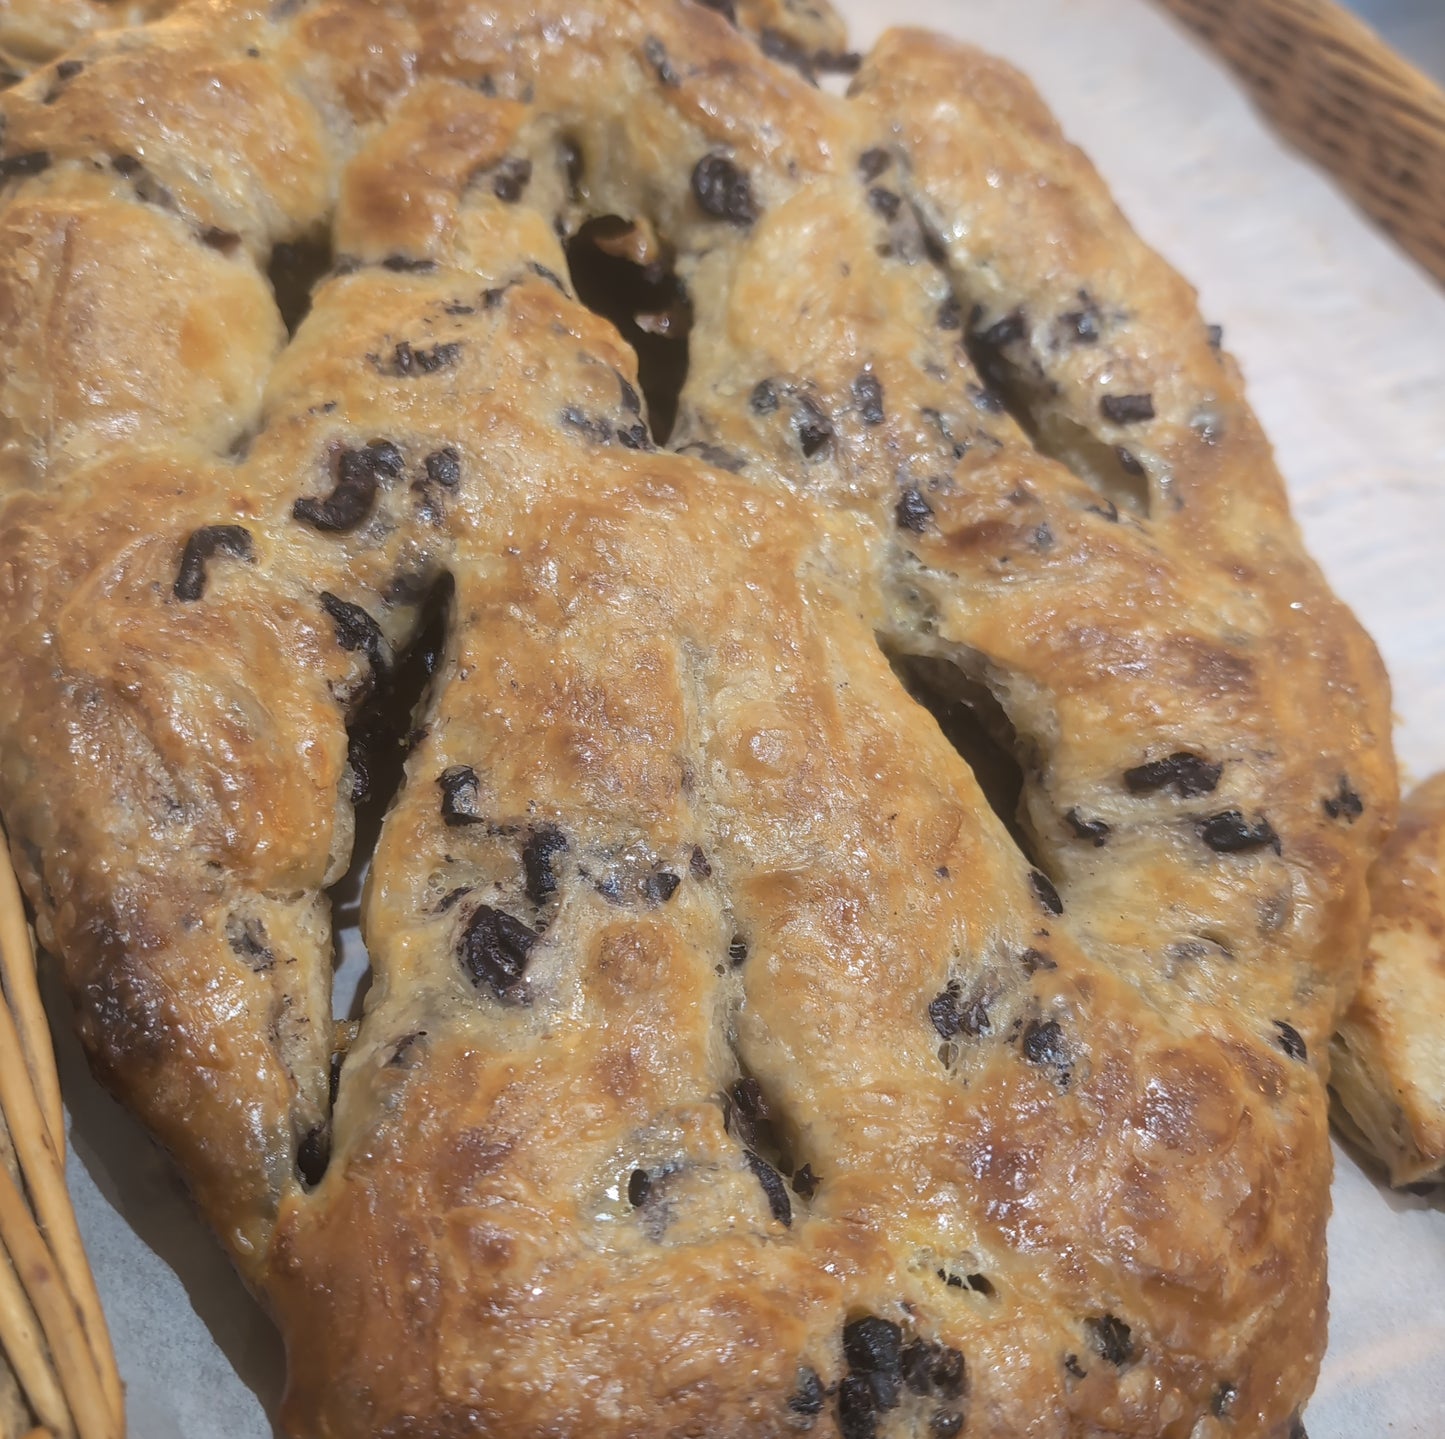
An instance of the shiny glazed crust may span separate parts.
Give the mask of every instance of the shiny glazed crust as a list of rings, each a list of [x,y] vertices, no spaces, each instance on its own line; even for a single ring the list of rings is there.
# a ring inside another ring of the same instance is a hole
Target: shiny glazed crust
[[[1372,921],[1361,984],[1334,1040],[1332,1084],[1346,1118],[1363,1142],[1386,1162],[1394,1185],[1445,1179],[1445,1060],[1440,1041],[1440,1018],[1445,1009],[1445,782],[1441,773],[1412,791],[1402,809],[1400,823],[1370,875]]]
[[[60,954],[92,1063],[165,1142],[288,1341],[287,1432],[297,1436],[1181,1436],[1291,1435],[1324,1349],[1327,1043],[1364,942],[1366,869],[1394,818],[1386,684],[1373,649],[1303,554],[1265,441],[1187,286],[1140,244],[1019,75],[957,43],[905,30],[884,37],[843,102],[813,88],[712,8],[682,0],[250,6],[217,1],[87,47],[63,84],[42,72],[0,98],[8,172],[0,236],[0,803],[45,942]],[[330,1090],[329,886],[348,865],[360,755],[347,738],[433,604],[446,602],[446,639],[374,857],[362,924],[375,971],[365,1017]],[[632,352],[574,297],[558,236],[606,214],[632,218],[640,258],[673,261],[693,305],[689,374],[666,450],[648,436]],[[1001,817],[913,689],[949,716],[977,712],[1019,759],[1020,808]],[[265,277],[274,246],[327,232],[335,260],[290,343]]]

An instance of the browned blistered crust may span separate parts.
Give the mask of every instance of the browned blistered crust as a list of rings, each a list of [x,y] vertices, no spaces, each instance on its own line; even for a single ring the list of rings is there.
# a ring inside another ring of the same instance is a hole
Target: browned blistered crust
[[[1302,552],[1267,446],[1187,286],[1141,245],[1018,75],[958,44],[904,30],[882,40],[844,101],[812,88],[711,8],[681,0],[247,6],[215,0],[139,32],[96,39],[51,104],[38,74],[0,99],[12,172],[0,218],[0,798],[45,942],[60,952],[93,1063],[163,1139],[288,1339],[286,1426],[296,1436],[1151,1435],[1290,1435],[1324,1347],[1327,1043],[1364,941],[1365,870],[1394,818],[1386,684],[1373,649]],[[328,886],[348,863],[353,782],[346,728],[445,576],[452,586],[444,650],[374,860],[363,920],[375,981],[331,1104]],[[628,347],[572,296],[558,235],[609,213],[640,221],[639,247],[669,248],[694,307],[688,380],[668,450],[648,437]],[[990,696],[1021,757],[1026,856],[894,666],[913,683]],[[336,261],[290,344],[263,276],[271,248],[328,232]]]
[[[1445,1178],[1445,1070],[1439,1044],[1440,1022],[1445,1006],[1445,773],[1415,788],[1402,807],[1400,822],[1370,874],[1371,927],[1361,983],[1334,1040],[1332,1085],[1347,1118],[1368,1147],[1386,1161],[1393,1184],[1401,1185]]]

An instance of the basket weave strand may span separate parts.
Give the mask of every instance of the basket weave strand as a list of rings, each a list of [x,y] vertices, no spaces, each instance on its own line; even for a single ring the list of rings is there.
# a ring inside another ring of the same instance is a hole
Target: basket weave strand
[[[1238,73],[1267,117],[1286,138],[1331,173],[1356,202],[1429,272],[1445,283],[1445,92],[1386,45],[1369,27],[1329,0],[1158,0],[1162,5],[1202,35]]]
[[[40,1435],[63,1439],[120,1439],[124,1432],[123,1394],[103,1314],[64,1182],[64,1132],[55,1065],[36,984],[34,954],[6,844],[0,832],[0,1128],[24,1186],[6,1163],[0,1161],[0,1336],[5,1358],[41,1422]]]

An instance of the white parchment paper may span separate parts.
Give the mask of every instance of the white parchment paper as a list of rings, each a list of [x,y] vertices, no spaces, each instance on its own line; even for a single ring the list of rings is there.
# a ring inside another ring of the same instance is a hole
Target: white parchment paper
[[[1243,361],[1254,403],[1276,445],[1308,542],[1335,585],[1373,631],[1394,677],[1401,760],[1417,778],[1445,764],[1445,343],[1445,295],[1351,209],[1326,179],[1277,143],[1211,57],[1142,0],[845,0],[857,45],[865,47],[886,23],[906,20],[974,39],[1022,65],[1105,175],[1139,230],[1197,284],[1208,317],[1225,325],[1225,344]],[[65,1023],[57,1035],[72,1126],[71,1185],[127,1381],[133,1439],[268,1439],[281,1381],[279,1344],[194,1215],[181,1187],[138,1129],[89,1079]],[[1339,1152],[1331,1230],[1331,1345],[1307,1422],[1313,1439],[1445,1436],[1445,1208],[1384,1189],[1347,1154]]]

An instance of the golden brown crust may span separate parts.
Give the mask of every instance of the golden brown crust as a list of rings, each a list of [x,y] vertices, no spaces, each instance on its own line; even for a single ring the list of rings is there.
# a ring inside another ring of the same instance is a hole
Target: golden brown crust
[[[1370,874],[1372,923],[1361,983],[1334,1041],[1332,1084],[1341,1106],[1366,1145],[1386,1162],[1395,1185],[1445,1178],[1445,1067],[1439,1043],[1439,1016],[1445,1012],[1445,777],[1443,773],[1420,785],[1404,802],[1400,823]]]
[[[49,106],[32,79],[3,99],[6,152],[48,157],[14,178],[0,222],[4,532],[0,553],[0,797],[45,940],[60,951],[92,1058],[170,1147],[288,1337],[287,1426],[297,1436],[949,1434],[1107,1435],[1286,1435],[1324,1343],[1325,1050],[1364,927],[1364,871],[1393,815],[1387,691],[1372,649],[1304,556],[1233,367],[1210,348],[1187,289],[1138,243],[1018,78],[961,47],[904,33],[884,39],[844,102],[769,61],[713,8],[648,0],[387,6],[327,0],[278,17],[218,4],[94,46],[83,73]],[[447,640],[375,858],[363,917],[374,983],[329,1116],[326,898],[352,844],[347,724],[417,628],[424,595],[449,576]],[[572,297],[557,236],[606,213],[637,219],[671,248],[694,310],[690,369],[669,454],[652,446],[626,345]],[[918,689],[992,695],[1024,768],[1022,816],[1000,815],[893,665]],[[328,225],[337,261],[289,345],[259,275],[273,249]],[[1100,420],[1106,372],[1128,376],[1130,404]],[[205,344],[212,296],[231,318],[226,348]],[[102,359],[77,342],[83,320],[114,337]],[[1089,286],[1092,339],[1070,317]],[[37,371],[14,334],[49,346]],[[1362,812],[1327,811],[1344,784]]]
[[[0,66],[5,66],[10,75],[0,74],[0,89],[33,67],[45,64],[95,30],[133,26],[176,9],[177,0],[51,0],[0,0]]]

